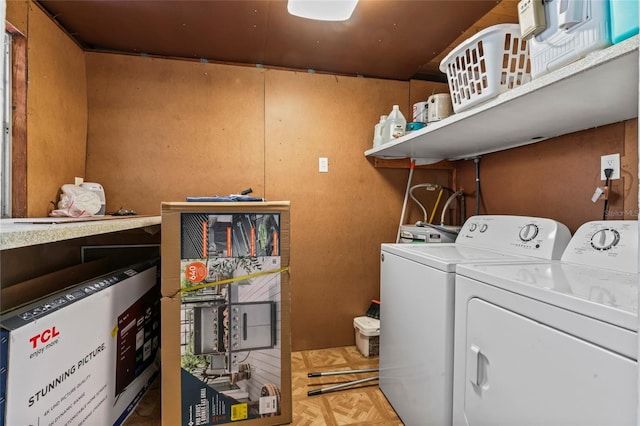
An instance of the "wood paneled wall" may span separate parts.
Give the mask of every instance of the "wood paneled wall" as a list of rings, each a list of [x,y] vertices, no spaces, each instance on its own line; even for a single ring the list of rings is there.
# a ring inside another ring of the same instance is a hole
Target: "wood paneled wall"
[[[87,179],[101,183],[106,190],[107,212],[123,207],[144,214],[160,215],[160,201],[182,201],[188,196],[228,195],[252,187],[256,196],[264,196],[264,69],[120,55],[87,53],[89,121],[87,161]]]
[[[409,171],[405,168],[377,168],[362,153],[372,145],[374,124],[397,103],[407,119],[411,117],[411,104],[446,89],[432,83],[391,81],[98,53],[78,54],[79,50],[40,11],[28,8],[29,63],[29,216],[44,216],[60,185],[79,175],[105,185],[108,211],[129,207],[141,214],[159,214],[160,201],[180,201],[190,195],[227,195],[251,187],[256,195],[272,200],[291,200],[292,349],[299,350],[354,344],[353,318],[364,314],[372,298],[379,297],[379,244],[395,240]],[[612,208],[627,218],[637,218],[637,120],[632,120],[482,157],[480,164],[483,199],[482,213],[539,215],[561,220],[574,231],[580,223],[601,217],[603,203],[589,200],[597,185],[600,155],[620,152],[623,160],[623,180],[614,182]],[[466,188],[468,195],[467,214],[473,214],[474,162],[455,162],[456,169],[416,170],[412,183],[429,183]],[[419,210],[409,201],[407,223],[421,219]],[[329,173],[318,172],[318,157],[329,158]],[[86,134],[86,170],[84,155]]]
[[[290,200],[292,204],[292,339],[294,351],[351,344],[353,340],[352,318],[364,314],[371,299],[379,296],[379,244],[395,240],[409,170],[376,168],[362,155],[372,144],[373,124],[397,102],[406,117],[411,117],[410,105],[436,91],[446,91],[446,87],[420,82],[401,82],[95,53],[87,56],[89,123],[87,177],[105,185],[109,211],[122,206],[146,214],[156,214],[160,201],[179,201],[190,195],[227,195],[252,186],[254,194],[272,200]],[[601,154],[628,151],[637,139],[633,121],[574,134],[517,149],[484,156],[480,163],[483,197],[482,213],[546,216],[562,221],[574,231],[580,223],[601,216],[601,204],[589,201],[596,185]],[[457,162],[457,186],[468,189],[467,215],[473,214],[475,180],[472,162]],[[451,170],[416,170],[412,184],[427,182],[453,186]],[[637,193],[637,165],[625,159],[625,198],[633,204],[633,192]],[[416,206],[409,200],[406,223],[422,219]],[[318,172],[318,157],[329,158],[329,173]],[[618,208],[623,197],[612,199],[611,208]],[[428,209],[434,198],[424,201]]]
[[[535,144],[482,156],[479,162],[481,194],[480,214],[507,214],[549,217],[566,224],[573,233],[584,222],[603,219],[604,200],[592,202],[591,198],[598,186],[603,187],[605,182],[600,179],[600,155],[621,153],[621,180],[612,180],[607,220],[638,219],[638,135],[637,118],[540,142]],[[467,215],[473,215],[475,206],[475,166],[473,160],[457,162],[458,180],[470,193],[467,205]]]
[[[292,339],[295,350],[353,344],[353,318],[364,314],[372,298],[379,297],[378,272],[379,243],[395,240],[408,171],[401,169],[375,169],[362,155],[372,144],[374,125],[381,114],[386,114],[394,103],[402,105],[404,115],[409,116],[410,83],[127,56],[87,53],[89,123],[87,178],[102,183],[107,194],[107,209],[132,208],[143,214],[157,214],[161,201],[180,201],[190,195],[227,195],[252,186],[255,196],[263,196],[270,200],[290,200],[292,204]],[[448,184],[450,173],[446,170],[418,170],[413,180]],[[318,157],[329,158],[329,173],[318,172]],[[429,85],[418,85],[429,91]]]
[[[6,2],[6,20],[9,22],[24,34],[26,35],[28,32],[28,23],[29,7],[30,5],[28,0],[15,0]]]
[[[45,217],[51,209],[50,201],[57,202],[60,188],[64,183],[73,183],[76,176],[83,177],[85,172],[87,109],[85,62],[83,51],[65,34],[33,3],[25,1],[12,1],[7,3],[7,20],[26,35],[28,49],[27,66],[28,85],[27,102],[27,217]]]

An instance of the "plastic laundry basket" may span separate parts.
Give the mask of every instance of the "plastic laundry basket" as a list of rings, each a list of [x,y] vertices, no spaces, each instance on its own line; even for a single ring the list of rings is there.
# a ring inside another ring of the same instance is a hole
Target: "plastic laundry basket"
[[[454,112],[461,112],[490,99],[508,90],[523,84],[531,80],[528,46],[527,41],[521,40],[519,24],[501,24],[487,28],[460,44],[443,59],[440,65],[440,70],[447,75]]]

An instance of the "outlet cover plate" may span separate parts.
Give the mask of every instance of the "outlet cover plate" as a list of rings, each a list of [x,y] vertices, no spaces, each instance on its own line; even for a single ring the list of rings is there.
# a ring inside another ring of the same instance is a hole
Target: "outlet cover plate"
[[[319,160],[319,172],[324,173],[328,172],[328,158],[326,157],[320,157]]]
[[[613,172],[610,178],[611,180],[616,179],[620,179],[620,154],[619,153],[606,155],[601,156],[601,180],[607,180],[605,175],[604,170],[608,168],[612,168]]]

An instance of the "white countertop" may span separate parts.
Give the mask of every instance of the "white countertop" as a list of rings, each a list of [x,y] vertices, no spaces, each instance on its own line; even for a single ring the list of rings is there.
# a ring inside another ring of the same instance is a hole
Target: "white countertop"
[[[10,249],[54,242],[76,238],[140,228],[153,227],[161,223],[161,216],[128,216],[122,217],[106,216],[102,218],[95,217],[87,218],[58,218],[54,217],[38,218],[0,219],[0,250]],[[156,232],[160,229],[152,231]]]

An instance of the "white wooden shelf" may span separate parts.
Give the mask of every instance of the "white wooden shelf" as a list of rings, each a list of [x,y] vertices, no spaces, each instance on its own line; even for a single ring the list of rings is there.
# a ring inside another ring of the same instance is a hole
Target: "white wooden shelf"
[[[106,216],[101,221],[94,218],[89,219],[55,218],[38,218],[4,219],[0,220],[0,250],[10,249],[48,243],[95,235],[141,228],[153,233],[160,231],[161,216],[136,216],[118,217]]]
[[[418,163],[427,164],[446,159],[451,160],[463,159],[533,143],[566,134],[638,117],[638,35],[608,48],[591,53],[587,57],[502,94],[493,99],[474,108],[454,115],[378,147],[366,151],[364,156],[383,158],[414,158]]]

